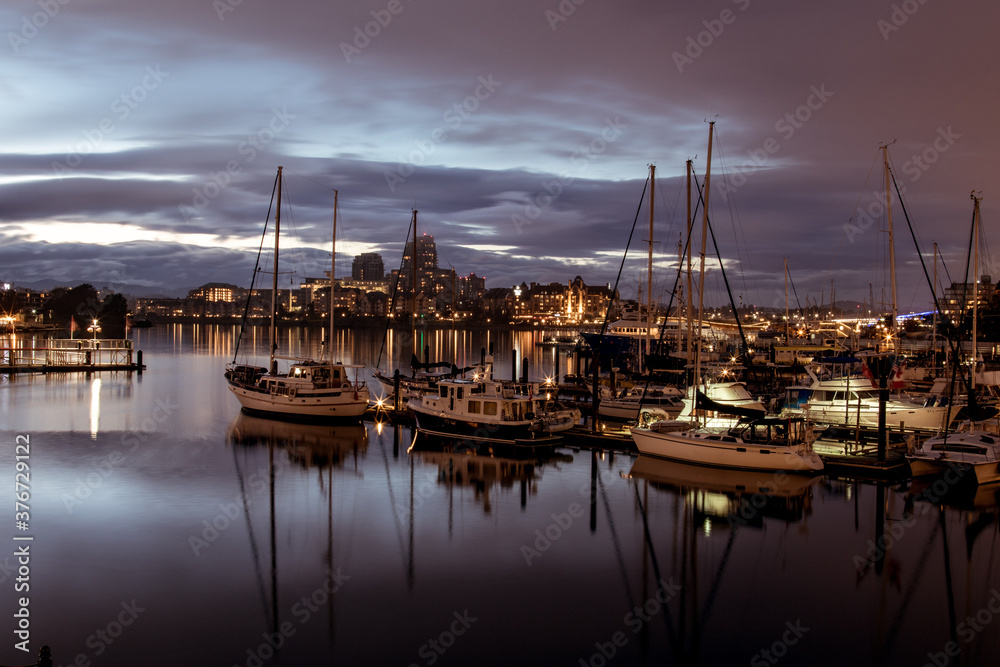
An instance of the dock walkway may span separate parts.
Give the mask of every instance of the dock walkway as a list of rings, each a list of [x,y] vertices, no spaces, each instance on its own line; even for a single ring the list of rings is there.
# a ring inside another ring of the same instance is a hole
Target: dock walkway
[[[92,372],[121,370],[142,371],[142,351],[133,351],[133,341],[126,339],[50,339],[45,341],[43,346],[36,346],[33,340],[23,342],[27,344],[0,347],[0,373]]]

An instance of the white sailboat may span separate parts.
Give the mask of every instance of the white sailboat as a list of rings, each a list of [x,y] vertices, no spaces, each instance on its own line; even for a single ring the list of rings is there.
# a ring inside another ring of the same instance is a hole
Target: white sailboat
[[[1000,436],[997,432],[984,430],[985,422],[966,422],[964,430],[952,433],[947,432],[924,441],[913,453],[906,456],[913,476],[945,475],[946,480],[951,471],[957,472],[962,478],[975,479],[977,483],[982,484],[1000,481]],[[972,336],[972,368],[969,374],[973,389],[976,375],[974,371],[977,354],[978,281],[974,282]],[[974,265],[973,275],[978,277],[978,238],[980,219],[979,199],[973,192],[974,208],[973,231]]]
[[[369,400],[369,391],[366,383],[357,379],[358,370],[364,366],[335,362],[333,346],[335,325],[334,312],[334,278],[336,233],[337,195],[335,190],[330,301],[330,331],[326,362],[299,357],[280,357],[276,355],[277,347],[276,321],[277,315],[277,287],[281,199],[282,167],[278,167],[277,179],[277,204],[275,218],[274,273],[272,287],[269,368],[230,363],[224,373],[228,386],[245,411],[273,417],[298,418],[357,418],[365,413]],[[277,362],[279,358],[293,361],[286,373],[278,373]],[[354,380],[349,375],[349,368],[354,370]]]

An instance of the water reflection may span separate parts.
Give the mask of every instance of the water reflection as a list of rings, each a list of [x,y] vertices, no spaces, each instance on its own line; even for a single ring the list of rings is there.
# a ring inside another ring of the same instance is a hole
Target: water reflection
[[[351,424],[305,423],[258,417],[240,411],[228,428],[228,437],[231,444],[249,447],[272,447],[286,451],[290,460],[305,468],[342,466],[347,458],[351,458],[357,467],[359,458],[364,458],[368,445],[368,431],[361,423]]]
[[[497,449],[485,443],[473,443],[456,439],[445,439],[418,433],[409,451],[419,460],[437,467],[437,483],[445,486],[448,491],[450,509],[455,487],[469,487],[473,489],[475,501],[482,504],[484,513],[489,514],[492,510],[492,495],[497,488],[502,494],[517,486],[520,494],[520,507],[526,507],[529,497],[538,494],[538,485],[544,466],[573,462],[572,455],[555,453],[542,457],[531,451],[524,452],[515,448]]]
[[[732,525],[749,525],[760,527],[765,516],[789,522],[801,520],[811,512],[812,488],[821,481],[819,476],[771,474],[765,472],[721,469],[698,466],[640,455],[633,465],[629,475],[649,482],[654,487],[678,493],[694,510],[697,516],[711,522],[721,520]]]

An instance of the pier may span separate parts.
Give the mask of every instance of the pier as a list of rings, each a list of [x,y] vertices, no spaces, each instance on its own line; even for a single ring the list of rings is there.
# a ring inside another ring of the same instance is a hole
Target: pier
[[[121,370],[142,372],[145,367],[142,362],[142,351],[133,351],[133,341],[126,339],[49,339],[41,346],[36,346],[34,341],[25,341],[26,344],[0,347],[0,373],[92,372]]]

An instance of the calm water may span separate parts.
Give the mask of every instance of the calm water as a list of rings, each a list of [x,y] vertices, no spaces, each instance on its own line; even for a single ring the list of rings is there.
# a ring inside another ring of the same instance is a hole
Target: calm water
[[[915,496],[921,489],[838,480],[715,472],[566,447],[544,462],[491,459],[472,452],[444,453],[423,442],[412,450],[409,428],[293,425],[242,416],[221,375],[233,351],[233,328],[181,325],[132,332],[149,368],[142,376],[120,374],[1,377],[2,461],[13,497],[16,435],[30,436],[30,528],[14,529],[14,498],[8,498],[8,535],[35,537],[0,550],[0,599],[5,619],[0,664],[30,663],[43,643],[51,645],[56,664],[131,665],[610,665],[645,664],[762,665],[992,665],[1000,658],[1000,559],[996,491],[953,493],[940,505]],[[533,333],[495,335],[498,375],[508,377],[512,350],[532,359],[532,377],[556,371],[555,352],[533,346]],[[472,364],[487,341],[484,331],[426,334],[432,357]],[[381,343],[381,333],[343,333],[344,361],[372,364]],[[29,595],[30,654],[16,650],[18,598]],[[30,543],[30,593],[18,593],[16,547]],[[290,345],[318,353],[318,331],[295,331]],[[409,339],[395,336],[393,362],[409,358]],[[888,551],[876,547],[880,506],[884,511]]]

